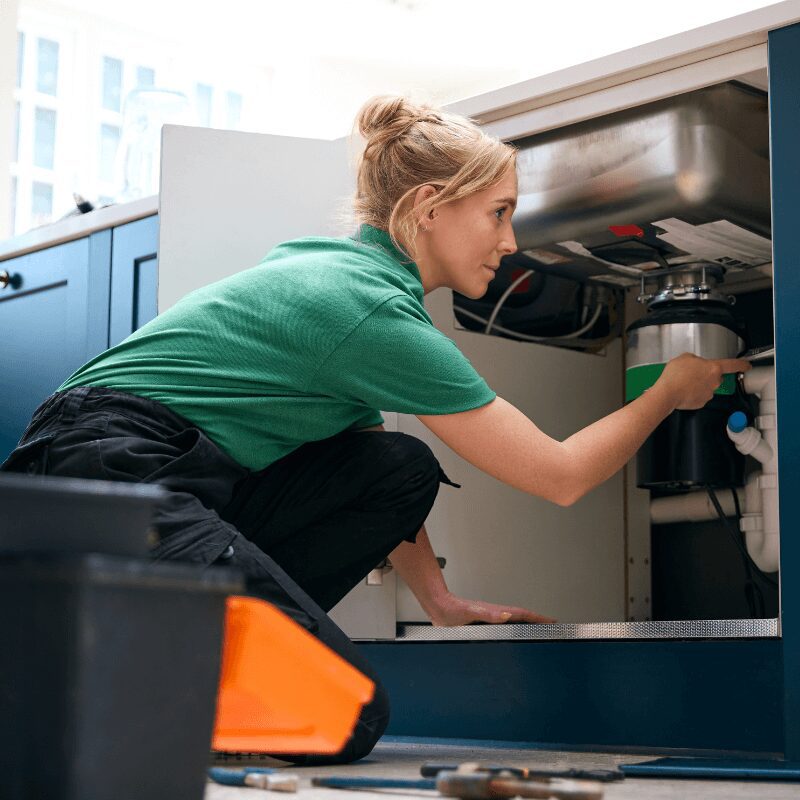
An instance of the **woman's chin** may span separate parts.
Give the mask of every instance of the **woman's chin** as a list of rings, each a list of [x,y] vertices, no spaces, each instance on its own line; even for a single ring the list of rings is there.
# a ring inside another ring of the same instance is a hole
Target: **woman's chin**
[[[485,295],[488,290],[489,283],[487,283],[481,287],[482,288],[477,289],[473,295],[468,295],[471,299],[476,300],[481,299]]]

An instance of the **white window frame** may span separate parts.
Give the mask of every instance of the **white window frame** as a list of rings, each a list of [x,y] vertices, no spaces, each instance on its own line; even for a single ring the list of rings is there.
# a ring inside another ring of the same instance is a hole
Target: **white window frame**
[[[52,216],[65,213],[73,203],[67,171],[58,167],[66,162],[71,151],[71,143],[76,134],[77,114],[67,114],[68,109],[74,108],[74,87],[72,63],[74,52],[74,31],[34,14],[30,14],[21,9],[17,28],[26,36],[21,85],[17,89],[15,83],[13,103],[20,103],[18,160],[10,164],[10,175],[17,178],[14,230],[19,231],[27,230],[34,225],[32,209],[32,187],[34,182],[48,183],[53,187]],[[53,169],[34,166],[35,108],[45,108],[56,112]],[[39,92],[36,87],[37,79],[37,42],[40,38],[52,40],[59,44],[58,72],[55,96]],[[49,220],[41,220],[40,225]]]

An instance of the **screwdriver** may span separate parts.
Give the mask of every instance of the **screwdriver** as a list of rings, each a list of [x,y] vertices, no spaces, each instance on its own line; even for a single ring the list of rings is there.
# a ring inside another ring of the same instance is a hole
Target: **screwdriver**
[[[268,790],[286,792],[297,792],[299,780],[297,775],[270,768],[246,767],[239,770],[216,767],[208,769],[208,776],[215,782],[223,785],[234,786],[248,786]]]

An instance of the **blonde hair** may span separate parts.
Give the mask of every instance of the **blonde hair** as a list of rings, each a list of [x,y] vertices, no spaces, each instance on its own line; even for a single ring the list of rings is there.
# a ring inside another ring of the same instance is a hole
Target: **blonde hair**
[[[464,198],[498,183],[515,160],[516,152],[514,148],[482,132],[471,120],[421,104],[415,104],[402,96],[378,96],[366,102],[357,115],[354,128],[367,141],[357,164],[357,187],[353,210],[356,221],[388,231],[395,245],[414,259],[419,222],[438,206]],[[414,209],[413,200],[418,189],[426,185],[433,185],[438,191]]]

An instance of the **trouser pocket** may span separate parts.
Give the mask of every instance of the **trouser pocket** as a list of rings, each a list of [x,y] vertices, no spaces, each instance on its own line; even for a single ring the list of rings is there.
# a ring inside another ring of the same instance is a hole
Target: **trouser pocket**
[[[36,438],[17,447],[0,466],[0,471],[20,472],[32,475],[41,474],[47,474],[49,447],[55,437],[55,433],[50,433]]]

